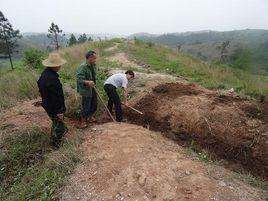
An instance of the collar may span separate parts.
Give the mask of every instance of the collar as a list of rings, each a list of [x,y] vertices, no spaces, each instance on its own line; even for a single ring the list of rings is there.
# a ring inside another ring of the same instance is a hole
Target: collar
[[[90,64],[86,61],[85,60],[86,65],[90,67],[92,67],[96,64]]]
[[[57,76],[58,78],[59,76],[59,74],[51,69],[50,67],[47,67],[46,70],[47,71]]]

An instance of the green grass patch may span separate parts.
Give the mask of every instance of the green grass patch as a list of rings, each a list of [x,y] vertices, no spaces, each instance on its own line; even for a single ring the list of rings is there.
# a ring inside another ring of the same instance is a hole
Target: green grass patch
[[[228,89],[233,88],[239,93],[253,96],[268,95],[268,76],[254,75],[242,70],[234,69],[227,65],[223,64],[218,64],[210,62],[205,62],[182,53],[179,53],[171,49],[155,45],[150,47],[147,43],[140,41],[137,43],[123,43],[119,45],[120,49],[128,54],[131,58],[143,63],[149,64],[152,69],[163,73],[167,73],[176,76],[182,76],[191,82],[197,83],[207,88],[214,89]]]
[[[257,178],[250,174],[251,173],[247,173],[241,174],[243,173],[237,173],[236,175],[235,173],[235,178],[236,178],[244,182],[249,184],[250,185],[264,190],[268,190],[268,181],[267,181],[263,179]]]
[[[1,182],[0,185],[1,200],[11,201],[12,200],[55,200],[53,196],[56,191],[61,185],[66,175],[70,174],[79,160],[79,155],[78,146],[81,142],[81,139],[78,133],[70,139],[66,140],[60,150],[54,151],[50,145],[50,137],[48,134],[44,133],[38,129],[33,129],[33,130],[10,134],[5,138],[1,144],[0,165],[0,178]]]

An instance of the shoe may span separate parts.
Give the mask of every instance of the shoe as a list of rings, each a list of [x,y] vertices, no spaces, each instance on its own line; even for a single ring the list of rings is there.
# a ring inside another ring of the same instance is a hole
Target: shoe
[[[116,119],[117,122],[127,122],[127,119]]]

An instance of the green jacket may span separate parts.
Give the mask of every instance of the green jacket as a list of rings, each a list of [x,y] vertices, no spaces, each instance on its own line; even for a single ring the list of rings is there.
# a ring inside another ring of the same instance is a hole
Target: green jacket
[[[96,70],[96,65],[91,65],[89,64],[85,61],[78,67],[76,75],[77,75],[77,92],[82,96],[91,96],[92,94],[92,88],[86,85],[85,85],[84,81],[87,80],[95,81],[91,70],[93,70],[95,74]]]

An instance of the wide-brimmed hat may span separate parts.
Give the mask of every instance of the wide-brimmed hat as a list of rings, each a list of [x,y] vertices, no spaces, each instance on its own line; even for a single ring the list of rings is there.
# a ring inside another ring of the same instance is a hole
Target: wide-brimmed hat
[[[59,54],[57,53],[50,53],[47,59],[43,60],[42,64],[47,67],[55,67],[60,66],[66,63],[67,63],[67,61],[61,58]]]

